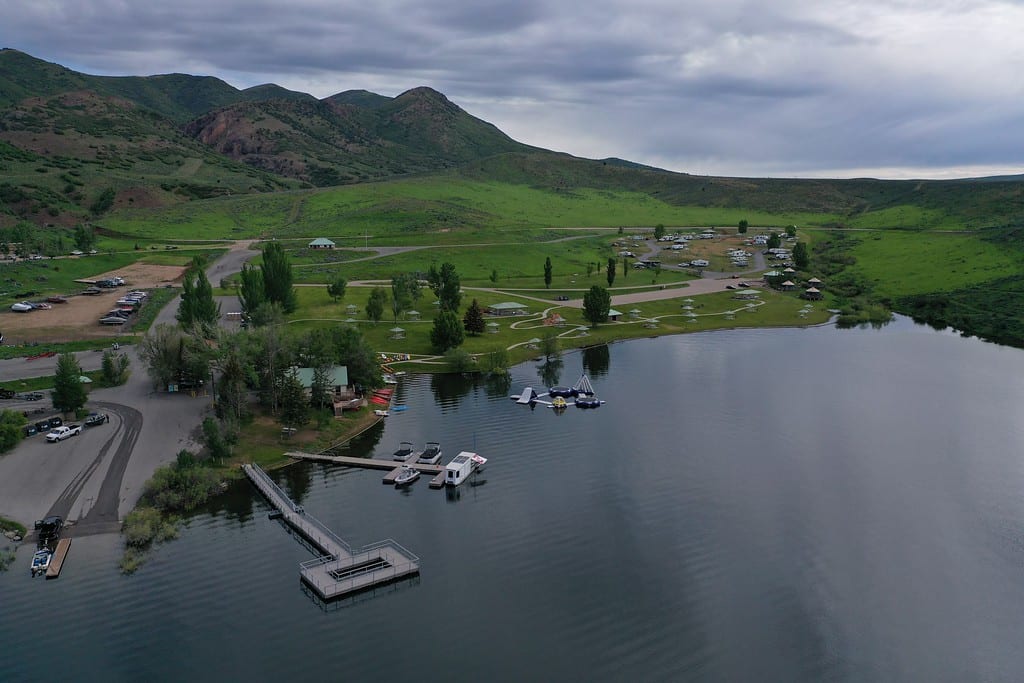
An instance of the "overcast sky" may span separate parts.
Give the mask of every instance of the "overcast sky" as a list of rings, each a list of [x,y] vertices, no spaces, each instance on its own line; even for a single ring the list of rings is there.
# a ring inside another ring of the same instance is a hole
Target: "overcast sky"
[[[0,43],[89,74],[134,75],[179,72],[217,76],[240,88],[270,82],[323,97],[348,89],[365,89],[390,96],[420,85],[434,87],[470,113],[491,122],[521,142],[591,158],[618,157],[678,171],[732,176],[956,177],[1024,172],[1024,3],[1020,0],[761,0],[359,0],[6,0],[0,18]]]

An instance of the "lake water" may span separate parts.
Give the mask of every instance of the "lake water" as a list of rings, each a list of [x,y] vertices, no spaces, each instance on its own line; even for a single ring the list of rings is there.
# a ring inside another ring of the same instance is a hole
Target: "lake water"
[[[188,522],[179,539],[157,549],[141,570],[126,578],[115,568],[122,542],[115,535],[77,539],[59,581],[30,580],[28,546],[0,581],[0,680],[246,680],[673,681],[1015,681],[1024,667],[1024,353],[899,321],[881,330],[738,330],[635,341],[563,356],[560,369],[531,363],[514,368],[511,386],[449,377],[409,376],[398,388],[398,402],[409,406],[346,451],[387,456],[403,441],[441,440],[446,462],[460,450],[477,450],[491,460],[475,486],[464,485],[454,495],[428,489],[423,478],[405,493],[380,484],[381,472],[315,465],[296,465],[274,475],[287,491],[354,546],[393,537],[421,557],[421,576],[325,608],[301,590],[297,564],[312,555],[278,523],[268,519],[266,503],[244,481]],[[573,384],[585,368],[606,405],[595,411],[528,409],[507,399],[526,385]]]

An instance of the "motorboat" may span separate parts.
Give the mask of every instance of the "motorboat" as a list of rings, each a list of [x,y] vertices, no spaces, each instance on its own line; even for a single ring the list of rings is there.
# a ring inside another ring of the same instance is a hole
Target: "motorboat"
[[[27,301],[23,301],[11,305],[10,310],[14,312],[29,312],[35,309],[35,306],[31,303]]]
[[[31,563],[31,569],[33,576],[39,573],[45,572],[49,565],[52,557],[52,552],[47,548],[40,549],[33,555]]]
[[[114,315],[110,315],[100,319],[99,322],[100,324],[109,325],[122,325],[126,322],[126,318],[119,316]]]
[[[427,442],[423,451],[417,459],[417,463],[429,464],[433,465],[438,463],[442,456],[441,448],[439,442]]]
[[[408,466],[402,466],[398,474],[395,479],[395,487],[402,487],[410,484],[420,477],[420,472],[415,468]]]
[[[410,442],[402,441],[400,444],[400,448],[393,453],[393,460],[406,461],[413,452],[413,444]]]
[[[374,411],[374,415],[378,417],[388,417],[389,415],[388,411],[387,410],[379,409],[375,409]]]

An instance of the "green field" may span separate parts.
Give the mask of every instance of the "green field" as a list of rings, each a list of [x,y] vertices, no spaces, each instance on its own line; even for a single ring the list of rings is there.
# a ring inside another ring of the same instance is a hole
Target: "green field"
[[[120,211],[101,221],[102,228],[135,238],[241,239],[265,236],[310,238],[320,236],[338,240],[372,237],[374,245],[397,243],[404,244],[477,241],[503,241],[500,236],[527,229],[591,226],[651,226],[660,223],[670,226],[734,226],[744,217],[754,225],[779,226],[790,224],[806,225],[834,220],[834,216],[803,213],[772,214],[741,209],[678,206],[665,203],[645,193],[582,188],[563,192],[497,182],[472,181],[444,175],[425,178],[362,184],[325,189],[196,201],[161,209]]]
[[[871,281],[879,294],[891,296],[948,291],[970,286],[1020,273],[1024,267],[1024,254],[1002,245],[986,241],[969,234],[918,233],[898,231],[886,231],[856,235],[857,243],[852,252],[858,261],[852,270],[863,275]]]

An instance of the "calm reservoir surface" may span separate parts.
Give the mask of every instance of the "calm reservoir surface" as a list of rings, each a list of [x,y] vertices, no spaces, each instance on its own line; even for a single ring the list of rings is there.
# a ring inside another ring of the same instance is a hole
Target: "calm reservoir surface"
[[[405,493],[380,484],[381,472],[299,464],[274,474],[286,491],[354,546],[392,537],[421,557],[422,576],[324,608],[301,590],[297,565],[312,554],[267,515],[267,505],[244,480],[188,522],[179,539],[159,548],[133,577],[118,574],[119,537],[77,538],[60,580],[29,579],[30,547],[22,547],[12,570],[0,575],[0,680],[397,680],[1014,681],[1024,667],[1024,353],[899,321],[881,330],[745,330],[640,340],[563,356],[561,369],[530,363],[514,368],[511,386],[449,377],[404,377],[396,401],[409,406],[345,452],[389,456],[402,440],[442,442],[445,463],[460,450],[476,450],[491,460],[476,482],[452,494],[428,489],[424,477]],[[528,409],[507,399],[526,385],[572,384],[585,369],[606,405],[595,411]]]

